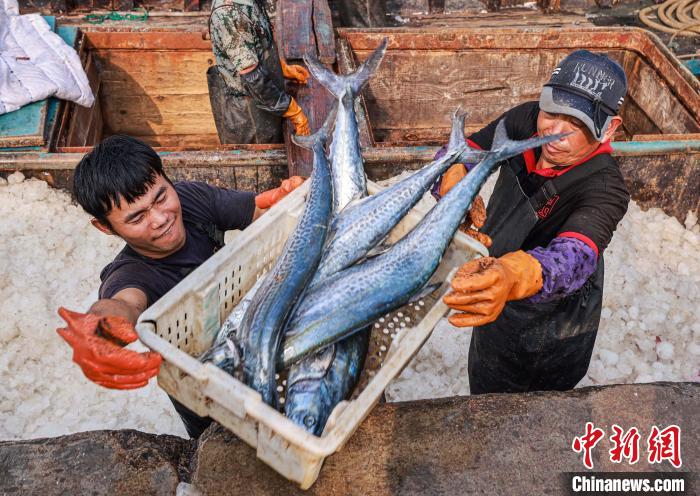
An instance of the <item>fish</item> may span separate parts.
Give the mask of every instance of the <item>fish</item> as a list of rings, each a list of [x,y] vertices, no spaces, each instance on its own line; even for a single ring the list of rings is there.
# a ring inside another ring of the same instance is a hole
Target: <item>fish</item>
[[[311,285],[313,287],[326,277],[350,266],[362,258],[381,242],[396,225],[419,200],[441,174],[458,159],[472,163],[477,163],[485,156],[487,152],[467,148],[464,136],[464,125],[466,114],[457,108],[452,117],[452,128],[446,154],[413,174],[378,193],[349,205],[333,219],[328,236],[327,245]]]
[[[381,240],[418,201],[440,174],[445,171],[464,150],[465,144],[463,135],[466,113],[461,113],[458,108],[453,115],[451,136],[446,154],[398,184],[378,194],[348,205],[334,217],[328,237],[333,239],[328,242],[318,269],[309,288],[313,288],[316,281],[343,269],[357,261]],[[307,357],[291,366],[287,382],[285,409],[286,416],[316,436],[320,435],[330,414],[337,404],[350,394],[359,379],[371,332],[371,327],[358,332]],[[469,157],[470,161],[478,162],[486,152],[475,150]]]
[[[275,379],[276,359],[283,336],[285,322],[290,312],[315,272],[320,259],[331,217],[333,193],[329,166],[325,152],[325,145],[328,138],[330,126],[335,116],[335,111],[331,111],[321,129],[310,136],[293,136],[294,143],[313,149],[313,168],[306,205],[293,232],[289,236],[280,255],[259,289],[254,296],[242,320],[237,337],[241,361],[237,368],[236,375],[252,388],[260,393],[263,400],[275,408],[279,405]]]
[[[338,75],[327,69],[316,57],[306,54],[304,60],[312,76],[332,94],[338,101],[337,114],[329,154],[330,161],[332,165],[332,176],[334,197],[333,210],[336,214],[352,201],[367,196],[367,182],[362,159],[357,118],[354,107],[354,101],[369,79],[376,71],[384,57],[389,40],[385,37],[381,44],[356,71],[348,75]]]
[[[348,337],[306,358],[291,368],[287,380],[287,389],[285,397],[285,413],[288,418],[314,435],[320,436],[329,417],[336,405],[348,397],[356,385],[363,368],[371,334],[366,330]],[[304,367],[297,366],[303,363]]]
[[[235,367],[240,363],[240,353],[235,344],[238,330],[241,324],[243,318],[254,296],[264,281],[265,276],[258,279],[236,306],[230,313],[220,328],[212,344],[213,345],[198,357],[199,361],[203,363],[211,363],[232,375],[235,371]]]
[[[290,336],[283,341],[281,357],[277,357],[281,366],[287,367],[321,348],[353,334],[383,315],[402,306],[424,287],[437,268],[441,259],[464,216],[483,184],[500,162],[532,148],[560,139],[564,135],[553,135],[520,141],[510,140],[505,129],[505,120],[500,120],[497,126],[491,151],[485,158],[441,199],[412,230],[383,253],[334,274],[307,293],[288,325]]]

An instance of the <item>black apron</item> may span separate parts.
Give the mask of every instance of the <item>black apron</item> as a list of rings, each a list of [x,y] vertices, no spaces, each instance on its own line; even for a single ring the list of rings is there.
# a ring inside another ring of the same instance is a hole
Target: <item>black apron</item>
[[[283,139],[282,128],[282,117],[273,114],[258,107],[250,95],[240,93],[231,89],[216,65],[209,67],[206,74],[212,111],[219,138],[221,144],[256,144],[281,143]],[[264,52],[260,62],[274,79],[280,88],[285,89],[285,83],[277,50],[274,40],[269,40],[269,46]],[[216,8],[224,8],[229,6],[224,5]]]
[[[587,372],[598,328],[602,306],[604,263],[601,255],[595,272],[579,290],[561,300],[547,303],[530,303],[526,300],[510,301],[495,322],[474,328],[469,350],[468,369],[471,394],[545,390],[568,390],[573,388]],[[572,170],[547,182],[530,199],[523,191],[510,161],[503,166],[487,208],[487,221],[481,230],[492,238],[491,255],[498,258],[506,253],[519,250],[538,220],[538,212],[544,216],[554,196],[604,167],[596,162]]]

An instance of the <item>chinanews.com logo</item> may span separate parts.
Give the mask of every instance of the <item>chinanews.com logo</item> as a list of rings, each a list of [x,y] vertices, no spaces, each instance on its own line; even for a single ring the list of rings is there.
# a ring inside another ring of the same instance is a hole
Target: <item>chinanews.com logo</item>
[[[568,473],[566,483],[570,494],[581,495],[651,493],[662,494],[690,494],[690,484],[693,479],[693,474],[688,472],[598,472],[594,474],[590,472]],[[640,460],[646,460],[649,465],[668,464],[669,468],[680,469],[683,464],[681,449],[681,428],[676,424],[663,427],[652,425],[646,436],[635,426],[626,429],[616,424],[612,424],[609,438],[610,446],[607,453],[612,464],[636,465]],[[581,454],[582,465],[589,471],[594,469],[593,453],[597,446],[606,436],[605,430],[597,427],[591,422],[586,422],[584,433],[573,438],[571,445],[573,452]]]

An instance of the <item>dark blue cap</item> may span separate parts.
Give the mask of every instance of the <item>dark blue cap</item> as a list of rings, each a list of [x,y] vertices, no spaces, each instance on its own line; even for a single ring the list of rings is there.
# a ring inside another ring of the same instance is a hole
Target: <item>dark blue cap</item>
[[[617,115],[623,103],[627,90],[627,79],[621,66],[603,54],[595,54],[586,50],[578,50],[566,57],[554,70],[549,82],[545,84],[540,97],[540,109],[549,113],[559,113],[579,118],[589,129],[597,141],[601,140],[613,116]]]

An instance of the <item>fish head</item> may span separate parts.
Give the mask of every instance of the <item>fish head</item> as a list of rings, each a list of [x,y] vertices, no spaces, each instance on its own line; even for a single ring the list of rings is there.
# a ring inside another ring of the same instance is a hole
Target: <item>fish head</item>
[[[317,435],[321,434],[325,421],[322,414],[323,402],[319,400],[319,390],[316,388],[304,390],[298,390],[304,388],[304,384],[298,382],[295,386],[297,390],[293,395],[286,395],[291,400],[285,407],[286,416],[295,423],[311,433]]]

